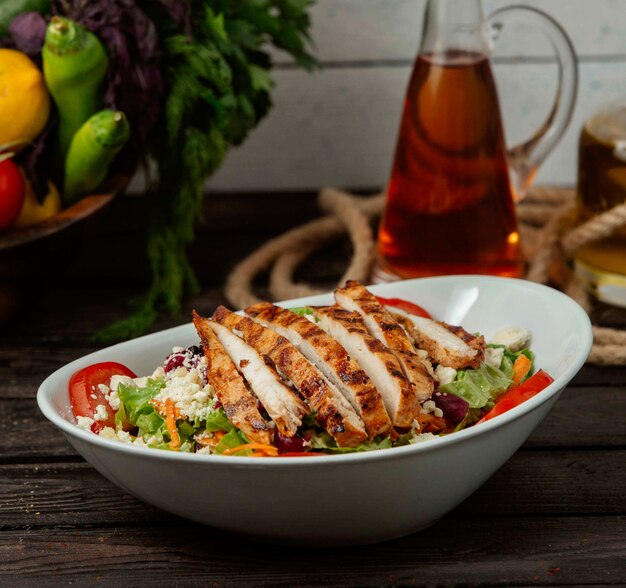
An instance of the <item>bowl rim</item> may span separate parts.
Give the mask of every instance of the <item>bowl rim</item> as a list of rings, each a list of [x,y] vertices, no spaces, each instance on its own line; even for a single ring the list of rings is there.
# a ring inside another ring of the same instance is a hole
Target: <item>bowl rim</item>
[[[542,391],[520,405],[476,427],[470,427],[452,434],[433,438],[410,445],[379,450],[342,454],[322,455],[310,458],[278,457],[252,459],[246,456],[230,456],[183,453],[155,449],[108,439],[82,429],[59,414],[51,402],[55,390],[52,383],[66,372],[68,381],[72,373],[92,355],[101,353],[104,349],[96,351],[73,361],[56,370],[43,381],[37,392],[37,403],[43,415],[64,433],[82,442],[118,453],[140,457],[203,465],[231,465],[253,469],[281,467],[315,467],[354,464],[407,457],[429,451],[433,451],[462,442],[468,438],[483,435],[502,427],[539,407],[565,388],[587,360],[593,341],[592,326],[588,315],[571,297],[551,287],[521,279],[469,274],[421,278],[371,286],[375,290],[384,290],[400,283],[410,285],[417,282],[454,282],[461,278],[465,280],[473,280],[473,285],[508,282],[516,283],[516,287],[543,292],[560,299],[560,304],[567,305],[581,323],[581,348],[561,375]],[[159,334],[188,329],[191,322],[133,339],[138,342]],[[294,305],[310,296],[275,303],[283,306]],[[126,344],[127,341],[108,347],[112,349]]]

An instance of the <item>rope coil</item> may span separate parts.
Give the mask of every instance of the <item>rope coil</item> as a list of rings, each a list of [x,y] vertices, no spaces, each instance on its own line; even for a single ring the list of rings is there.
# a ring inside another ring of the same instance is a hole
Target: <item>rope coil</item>
[[[261,301],[253,292],[252,282],[258,274],[270,268],[269,291],[274,299],[297,298],[321,292],[310,284],[294,282],[294,272],[309,256],[328,242],[347,233],[352,243],[353,255],[349,265],[339,282],[342,286],[349,278],[367,283],[375,257],[375,242],[370,222],[383,212],[385,198],[384,193],[365,198],[357,197],[333,188],[325,188],[320,192],[318,203],[327,216],[309,222],[267,242],[234,268],[226,282],[225,294],[229,301],[239,309]],[[524,252],[529,264],[526,279],[540,283],[553,282],[589,312],[591,308],[590,297],[569,268],[568,261],[580,247],[611,235],[617,229],[626,225],[626,203],[617,206],[576,227],[576,208],[570,190],[545,188],[533,190],[517,208],[520,231],[526,242]],[[626,365],[626,332],[616,329],[594,326],[594,344],[587,362],[602,365]]]

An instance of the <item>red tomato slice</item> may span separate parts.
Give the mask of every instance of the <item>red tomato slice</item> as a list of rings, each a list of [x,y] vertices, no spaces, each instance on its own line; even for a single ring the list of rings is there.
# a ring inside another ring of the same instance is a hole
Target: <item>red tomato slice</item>
[[[395,298],[387,298],[376,296],[377,299],[382,305],[387,306],[395,307],[408,313],[427,318],[432,318],[432,316],[422,307],[412,302],[403,299]]]
[[[542,370],[540,370],[524,382],[503,395],[501,399],[496,404],[493,409],[480,419],[476,424],[489,420],[521,404],[531,398],[551,384],[554,380],[551,376]]]
[[[135,378],[136,376],[130,369],[120,363],[112,362],[104,362],[89,366],[78,371],[72,375],[69,384],[70,401],[73,412],[76,417],[80,416],[93,418],[98,405],[104,405],[107,410],[107,419],[100,421],[95,421],[91,428],[95,434],[107,426],[115,428],[114,411],[110,406],[104,394],[99,388],[100,384],[108,386],[113,375],[121,375]]]

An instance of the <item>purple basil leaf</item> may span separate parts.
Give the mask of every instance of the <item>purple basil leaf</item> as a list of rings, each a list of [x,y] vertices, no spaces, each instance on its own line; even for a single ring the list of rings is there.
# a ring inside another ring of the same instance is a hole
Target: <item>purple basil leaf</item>
[[[469,403],[464,399],[452,394],[436,392],[431,398],[435,403],[435,404],[443,413],[444,418],[455,424],[462,422],[466,415],[469,409]]]
[[[36,12],[25,12],[14,17],[9,26],[9,32],[13,40],[15,47],[20,51],[30,56],[39,58],[44,41],[46,26],[46,22],[43,16]]]
[[[52,113],[43,131],[33,140],[29,146],[17,154],[15,158],[16,162],[23,168],[24,172],[30,183],[37,201],[41,204],[48,193],[49,162],[48,160],[51,155],[51,149],[47,148],[49,142],[51,129],[55,127],[56,123],[56,115]]]

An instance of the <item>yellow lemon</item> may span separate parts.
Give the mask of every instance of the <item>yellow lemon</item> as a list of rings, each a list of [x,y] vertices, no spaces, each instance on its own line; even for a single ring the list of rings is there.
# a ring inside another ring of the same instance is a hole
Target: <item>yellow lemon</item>
[[[42,73],[30,58],[21,52],[10,49],[0,49],[0,149],[4,146],[8,146],[13,151],[18,150],[36,137],[43,129],[48,119],[50,112],[50,99]]]
[[[62,209],[60,194],[52,182],[48,181],[48,193],[41,204],[37,200],[31,185],[29,181],[25,178],[26,189],[24,201],[20,213],[13,226],[19,228],[30,226],[38,223],[57,214]]]

